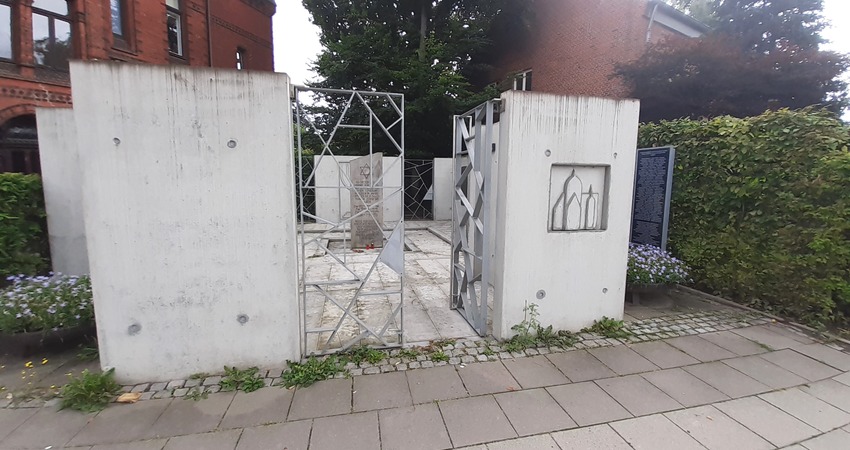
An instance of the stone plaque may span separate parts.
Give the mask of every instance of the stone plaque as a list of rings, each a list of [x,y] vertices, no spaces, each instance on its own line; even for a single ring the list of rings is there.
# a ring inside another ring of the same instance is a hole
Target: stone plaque
[[[633,202],[633,214],[631,228],[631,242],[641,244],[648,244],[666,250],[674,165],[675,150],[672,146],[661,148],[639,149],[637,153],[635,184]]]
[[[607,190],[609,167],[605,166],[553,164],[551,168],[550,178],[548,231],[553,232],[578,231],[596,231],[606,229]]]
[[[364,248],[368,246],[383,247],[384,238],[383,231],[383,212],[382,165],[382,153],[376,153],[371,155],[364,156],[350,161],[349,165],[351,181],[354,187],[350,191],[351,216],[354,217],[351,222],[351,248]],[[364,212],[368,208],[370,212]]]

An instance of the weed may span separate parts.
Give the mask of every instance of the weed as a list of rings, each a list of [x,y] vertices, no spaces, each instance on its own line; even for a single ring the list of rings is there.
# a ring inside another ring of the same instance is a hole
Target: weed
[[[495,352],[491,349],[488,347],[487,347],[481,351],[481,354],[488,357],[495,355]]]
[[[114,368],[102,373],[92,373],[85,369],[78,378],[71,378],[69,382],[62,388],[62,396],[61,409],[69,408],[85,412],[95,412],[104,409],[115,395],[120,391],[121,387],[114,379]]]
[[[195,380],[202,380],[206,378],[210,377],[210,374],[203,372],[199,372],[201,373],[196,373],[192,374],[189,378]]]
[[[441,362],[445,361],[446,363],[449,359],[449,356],[447,355],[442,351],[436,351],[430,354],[430,359],[434,362]]]
[[[344,362],[339,359],[335,356],[330,356],[324,359],[320,359],[315,357],[310,357],[306,362],[302,363],[288,361],[288,369],[282,375],[282,386],[288,388],[296,386],[301,387],[310,386],[316,382],[328,379],[332,377],[337,373],[343,370]]]
[[[398,356],[404,358],[414,359],[421,355],[421,353],[418,349],[414,348],[405,348],[400,350]]]
[[[365,361],[371,364],[376,364],[385,359],[386,355],[384,352],[368,347],[358,347],[342,355],[343,362],[348,361],[357,364]]]
[[[597,334],[609,338],[627,338],[632,334],[624,329],[624,321],[613,319],[603,316],[603,318],[597,321],[590,327],[582,329],[580,332]]]
[[[247,369],[241,370],[235,367],[230,367],[224,366],[225,376],[220,380],[221,391],[227,392],[241,389],[243,392],[252,392],[264,387],[264,380],[258,376],[259,368],[253,367]]]
[[[551,325],[547,327],[543,327],[538,320],[539,315],[536,304],[532,303],[526,305],[523,309],[525,316],[522,322],[516,325],[511,328],[516,334],[504,344],[505,350],[511,352],[521,352],[528,348],[543,347],[559,347],[563,348],[570,347],[575,344],[577,338],[567,331],[555,331]]]
[[[79,351],[76,356],[79,360],[86,362],[98,360],[99,356],[99,352],[98,347],[96,343],[92,344],[86,345],[79,345]]]
[[[184,398],[189,400],[198,401],[202,399],[207,399],[209,395],[208,391],[204,390],[204,388],[199,386],[195,386],[189,391]]]
[[[441,349],[451,345],[452,346],[456,345],[456,340],[454,339],[444,339],[442,340],[438,340],[431,342],[431,346],[436,348]]]

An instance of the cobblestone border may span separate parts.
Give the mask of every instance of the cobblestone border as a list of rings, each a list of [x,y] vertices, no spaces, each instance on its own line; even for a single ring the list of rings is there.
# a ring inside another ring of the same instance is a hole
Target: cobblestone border
[[[565,352],[582,349],[605,347],[723,331],[772,323],[776,320],[757,312],[722,310],[675,314],[623,323],[624,329],[631,334],[628,338],[615,339],[588,333],[577,334],[578,341],[570,348],[550,347],[529,348],[522,352],[510,352],[503,350],[502,343],[492,338],[479,338],[455,340],[453,344],[441,345],[442,353],[448,357],[448,361],[435,361],[426,353],[413,358],[401,356],[401,349],[394,349],[387,352],[387,358],[376,364],[366,362],[346,364],[343,371],[333,377],[338,378],[453,365],[463,366],[467,364]],[[220,382],[224,375],[213,375],[202,378],[174,380],[169,382],[146,383],[123,386],[122,392],[141,393],[140,400],[182,397],[220,392]],[[58,404],[58,399],[42,400],[32,400],[12,406],[10,399],[0,399],[0,408],[32,408]],[[259,374],[266,387],[279,385],[284,368],[260,370]]]

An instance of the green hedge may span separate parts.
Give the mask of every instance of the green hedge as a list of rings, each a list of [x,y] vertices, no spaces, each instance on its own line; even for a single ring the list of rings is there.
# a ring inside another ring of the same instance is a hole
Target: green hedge
[[[7,276],[17,274],[34,275],[49,270],[49,247],[46,229],[46,220],[41,179],[36,175],[26,175],[14,173],[0,173],[0,277],[0,287],[4,284]]]
[[[641,148],[675,144],[677,151],[672,207],[670,245],[673,252],[692,266],[694,278],[700,287],[741,302],[797,318],[816,325],[850,319],[850,129],[828,113],[811,110],[795,111],[781,110],[746,119],[727,117],[698,121],[682,120],[642,125],[639,139]]]

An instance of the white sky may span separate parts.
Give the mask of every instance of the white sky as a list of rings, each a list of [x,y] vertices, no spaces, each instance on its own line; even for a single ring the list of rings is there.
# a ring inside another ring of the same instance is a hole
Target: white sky
[[[318,39],[319,31],[310,21],[309,15],[302,5],[301,0],[277,0],[277,12],[273,19],[274,31],[275,71],[288,73],[295,84],[303,84],[315,78],[315,74],[310,70],[309,66],[321,49]],[[824,48],[850,54],[850,0],[825,0],[824,16],[831,22],[831,27],[822,34],[832,42]]]

